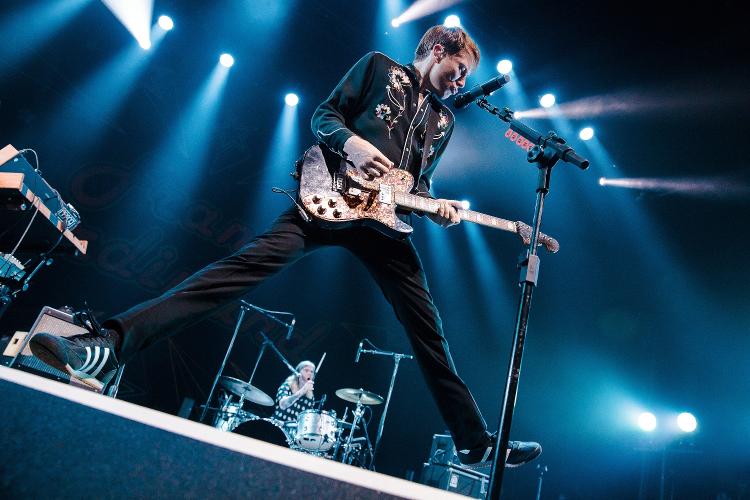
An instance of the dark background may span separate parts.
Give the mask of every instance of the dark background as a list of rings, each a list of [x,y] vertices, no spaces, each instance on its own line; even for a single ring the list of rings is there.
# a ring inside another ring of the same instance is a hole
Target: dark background
[[[554,128],[593,163],[586,173],[563,163],[555,168],[543,229],[562,243],[558,255],[542,254],[540,285],[535,294],[512,437],[542,442],[544,454],[536,463],[506,474],[507,498],[534,498],[539,465],[547,465],[542,498],[635,498],[642,478],[648,497],[656,497],[662,448],[668,448],[664,479],[674,498],[747,498],[750,493],[750,386],[747,246],[750,242],[746,116],[749,110],[746,31],[738,2],[716,2],[700,7],[681,5],[660,13],[653,5],[585,3],[467,1],[395,29],[388,26],[399,1],[154,1],[154,15],[171,14],[177,27],[146,53],[101,2],[84,2],[69,20],[34,44],[31,35],[61,20],[57,2],[12,1],[2,2],[0,64],[0,144],[37,150],[45,177],[84,217],[79,236],[90,241],[86,257],[59,257],[1,319],[0,334],[29,328],[42,306],[91,305],[102,319],[154,295],[263,230],[288,201],[269,192],[272,185],[291,187],[291,161],[312,142],[309,117],[352,63],[369,50],[382,50],[406,63],[422,31],[455,12],[482,49],[483,62],[468,86],[493,76],[499,58],[514,60],[514,83],[491,97],[494,104],[525,110],[551,90],[560,104],[598,96],[620,104],[618,112],[567,120],[529,119],[525,122],[544,132]],[[327,408],[342,413],[346,405],[332,395],[339,387],[361,387],[385,395],[393,362],[365,355],[357,365],[352,356],[363,336],[388,351],[411,352],[401,327],[362,266],[344,251],[329,248],[309,257],[248,296],[253,304],[297,314],[297,328],[291,341],[281,340],[285,331],[249,314],[229,367],[233,375],[247,378],[258,351],[260,329],[269,334],[292,363],[327,355],[315,392],[328,394]],[[413,238],[421,253],[458,368],[492,427],[496,425],[514,321],[519,244],[511,235],[465,224],[445,230],[419,219]],[[435,178],[436,195],[472,201],[472,208],[509,219],[531,220],[536,175],[520,150],[503,137],[506,127],[474,107],[457,113],[457,129]],[[175,414],[186,396],[204,402],[239,312],[234,304],[217,316],[149,349],[127,367],[121,398]],[[414,361],[403,361],[386,425],[378,470],[398,477],[421,469],[433,433],[445,430]],[[641,191],[598,186],[599,177],[688,179],[716,189]],[[195,101],[223,50],[237,59],[213,108]],[[287,372],[270,352],[263,359],[255,384],[272,395]],[[288,91],[301,96],[287,135],[276,133]],[[682,410],[698,417],[698,432],[684,439],[669,422]],[[643,409],[656,413],[660,427],[646,437],[634,421]],[[583,143],[576,133],[585,124],[596,128],[596,140]]]

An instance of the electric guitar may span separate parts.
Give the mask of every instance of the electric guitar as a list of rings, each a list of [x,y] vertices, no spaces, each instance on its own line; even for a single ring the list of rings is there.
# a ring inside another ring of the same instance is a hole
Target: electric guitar
[[[379,178],[367,178],[339,156],[316,145],[307,150],[304,155],[297,163],[297,174],[300,182],[299,195],[303,208],[322,226],[334,229],[362,225],[370,226],[392,238],[406,238],[414,229],[397,217],[396,209],[403,208],[434,214],[438,212],[439,204],[436,200],[415,195],[410,193],[414,183],[414,177],[405,170],[393,168]],[[530,245],[532,227],[520,221],[512,221],[470,210],[458,209],[460,219],[517,234],[525,245]],[[553,254],[559,250],[559,243],[553,238],[540,232],[538,242]]]

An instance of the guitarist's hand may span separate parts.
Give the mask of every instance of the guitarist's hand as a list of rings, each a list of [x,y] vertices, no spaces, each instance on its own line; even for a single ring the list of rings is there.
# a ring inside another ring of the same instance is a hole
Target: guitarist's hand
[[[461,220],[459,215],[457,209],[461,208],[461,202],[456,200],[437,199],[439,206],[438,210],[436,214],[427,214],[428,217],[434,222],[443,227],[449,227],[458,224]]]
[[[389,159],[372,144],[359,136],[354,135],[347,140],[343,149],[347,156],[347,160],[351,162],[358,171],[369,177],[379,177],[395,166]]]

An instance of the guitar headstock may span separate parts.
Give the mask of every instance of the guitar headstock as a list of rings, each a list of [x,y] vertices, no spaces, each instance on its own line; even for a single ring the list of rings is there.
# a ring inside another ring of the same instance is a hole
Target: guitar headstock
[[[557,240],[545,234],[540,232],[538,239],[538,246],[544,246],[547,251],[551,253],[556,253],[560,249],[559,243]],[[515,222],[517,233],[523,242],[523,244],[529,246],[531,238],[532,227],[520,221]]]

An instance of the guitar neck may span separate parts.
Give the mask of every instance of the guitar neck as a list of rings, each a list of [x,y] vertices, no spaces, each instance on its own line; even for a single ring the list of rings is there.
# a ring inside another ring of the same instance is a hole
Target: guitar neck
[[[482,225],[515,233],[517,233],[517,228],[515,222],[497,217],[470,210],[458,209],[458,213],[462,220],[466,220],[472,222]],[[435,214],[439,208],[439,204],[436,200],[398,191],[395,195],[395,201],[400,206],[414,210]]]

